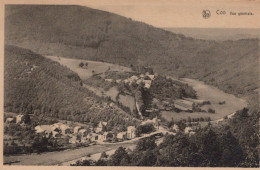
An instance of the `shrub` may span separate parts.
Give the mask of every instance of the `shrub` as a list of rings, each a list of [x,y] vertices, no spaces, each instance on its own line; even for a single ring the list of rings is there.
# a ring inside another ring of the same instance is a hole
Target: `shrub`
[[[82,62],[80,62],[79,67],[83,67],[84,65],[84,63]]]
[[[217,104],[222,105],[226,103],[227,102],[223,101],[219,101],[219,103]]]
[[[209,108],[208,111],[210,113],[215,113],[215,110],[211,108]]]

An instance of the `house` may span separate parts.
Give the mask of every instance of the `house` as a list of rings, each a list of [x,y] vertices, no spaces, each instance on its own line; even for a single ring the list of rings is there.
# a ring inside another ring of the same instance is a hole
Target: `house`
[[[117,134],[117,139],[121,140],[125,140],[127,136],[127,132],[121,132]]]
[[[130,83],[131,82],[138,80],[138,77],[136,76],[132,76],[128,79],[130,79]]]
[[[83,137],[86,137],[87,135],[88,134],[86,129],[81,129],[77,132]]]
[[[53,137],[56,138],[61,137],[63,135],[58,131],[53,131],[51,132]]]
[[[105,79],[105,81],[112,82],[114,80],[112,79]]]
[[[51,126],[52,131],[60,132],[58,131],[60,131],[60,126],[61,124],[60,123],[56,123],[52,125]]]
[[[194,129],[193,131],[192,127],[189,126],[185,128],[184,133],[191,135],[195,134]]]
[[[121,83],[122,80],[121,79],[117,79],[116,82],[117,83]]]
[[[80,143],[80,140],[76,137],[78,136],[71,136],[73,137],[69,139],[69,143],[75,144],[76,143]]]
[[[107,122],[101,122],[103,121],[99,122],[99,123],[95,130],[96,133],[102,132],[107,125]]]
[[[95,133],[93,133],[89,135],[88,138],[89,138],[91,142],[98,141],[99,137],[99,135]]]
[[[149,80],[154,80],[155,76],[153,75],[146,75],[151,79]]]
[[[157,117],[153,118],[152,120],[148,119],[148,120],[142,122],[141,125],[150,124],[152,124],[157,130],[159,127],[159,121]]]
[[[139,79],[135,82],[138,84],[138,85],[143,82],[143,78]]]
[[[78,133],[80,129],[82,129],[84,128],[80,126],[76,126],[76,128],[75,126],[73,130],[74,134]]]
[[[16,124],[21,123],[22,123],[22,121],[23,117],[25,116],[20,114],[16,116]]]
[[[64,124],[62,124],[61,126],[60,124],[60,129],[63,134],[70,134],[71,132],[71,128],[68,126]]]
[[[86,137],[81,137],[81,143],[86,143],[91,141]]]
[[[128,139],[132,139],[136,137],[135,130],[137,129],[133,126],[128,126],[127,129],[127,137]]]
[[[54,132],[56,135],[57,132],[56,131],[52,131],[52,125],[39,125],[35,127],[35,130],[37,134],[39,134],[44,133],[45,137],[49,137],[51,133],[53,135]]]
[[[6,121],[6,123],[15,123],[16,122],[14,118],[7,118]]]
[[[108,132],[104,132],[103,137],[103,141],[107,140],[108,136]]]
[[[149,89],[151,85],[152,81],[150,80],[144,80],[143,83],[144,81],[145,85],[144,87]]]
[[[34,128],[36,132],[37,133],[41,133],[45,131],[41,126],[42,125],[39,125]]]
[[[175,133],[179,132],[179,128],[178,125],[175,124],[170,128],[174,131],[172,132],[177,132]]]

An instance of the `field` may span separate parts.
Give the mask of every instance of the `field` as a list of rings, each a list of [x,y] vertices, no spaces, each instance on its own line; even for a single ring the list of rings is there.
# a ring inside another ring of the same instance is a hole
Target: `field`
[[[108,70],[112,71],[125,72],[129,72],[133,71],[131,69],[126,67],[108,63],[102,62],[92,61],[88,60],[74,59],[61,57],[53,56],[46,56],[46,58],[48,58],[54,61],[58,62],[62,65],[67,67],[78,74],[82,80],[85,80],[89,78],[94,74],[98,74],[103,73]],[[81,62],[85,64],[86,63],[88,63],[88,66],[83,68],[79,67],[79,65]]]
[[[174,119],[175,120],[186,119],[189,117],[193,118],[197,118],[204,117],[202,118],[210,117],[212,121],[213,120],[221,119],[227,115],[231,114],[238,110],[242,109],[242,108],[247,106],[247,105],[246,101],[231,94],[226,93],[213,86],[207,85],[203,82],[191,79],[184,78],[181,81],[193,87],[196,92],[197,92],[198,98],[200,100],[210,101],[211,104],[202,106],[201,109],[206,110],[206,111],[210,108],[216,111],[214,112],[216,113],[212,113],[192,112],[194,113],[180,112],[179,113],[168,111],[164,111],[162,112],[162,116],[168,120]],[[219,102],[222,102],[225,101],[225,104],[221,105],[220,106]]]
[[[132,113],[136,107],[135,102],[135,98],[133,96],[127,95],[123,96],[125,95],[119,95],[119,100],[117,100],[125,106],[129,107],[131,111]]]
[[[5,156],[4,159],[4,163],[13,162],[14,165],[59,165],[65,162],[68,162],[88,155],[89,154],[93,155],[94,154],[104,152],[111,150],[116,149],[121,146],[124,147],[128,147],[135,146],[136,141],[134,142],[124,143],[120,144],[94,145],[87,147],[77,149],[60,151],[54,152],[48,152],[40,154],[21,155],[9,156]]]

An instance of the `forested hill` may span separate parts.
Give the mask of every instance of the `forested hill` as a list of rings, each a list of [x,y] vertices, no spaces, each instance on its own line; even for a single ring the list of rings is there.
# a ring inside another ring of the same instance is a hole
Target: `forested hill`
[[[96,96],[85,88],[80,85],[80,77],[75,73],[57,63],[45,58],[44,57],[29,50],[18,48],[14,46],[5,46],[5,56],[4,87],[5,91],[4,96],[5,101],[4,104],[4,108],[6,112],[24,113],[39,115],[43,115],[54,118],[96,124],[101,120],[108,121],[110,128],[124,126],[136,123],[130,116],[118,109],[108,106],[104,100]]]
[[[258,47],[259,39],[254,39],[220,42],[192,39],[179,34],[175,34],[143,23],[133,21],[129,18],[126,18],[115,14],[80,6],[57,6],[17,5],[7,5],[5,19],[5,44],[11,44],[30,49],[43,55],[57,55],[67,57],[106,61],[106,62],[117,63],[124,66],[139,65],[152,66],[156,72],[174,76],[188,77],[202,80],[207,83],[212,84],[228,92],[238,94],[245,94],[246,92],[255,90],[258,86],[258,68],[259,62],[258,57],[259,45]]]

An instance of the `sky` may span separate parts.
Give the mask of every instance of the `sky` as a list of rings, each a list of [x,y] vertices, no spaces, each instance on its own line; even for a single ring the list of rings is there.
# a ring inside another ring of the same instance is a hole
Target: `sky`
[[[141,21],[154,26],[163,28],[166,27],[180,27],[215,28],[260,28],[260,0],[54,0],[42,0],[38,1],[32,0],[25,0],[21,1],[15,0],[3,0],[4,3],[13,4],[21,3],[34,4],[75,4],[111,12],[130,18],[137,21]],[[236,15],[230,16],[231,11],[236,13],[243,12],[251,12],[255,15],[250,16],[246,15],[240,16]],[[211,17],[205,20],[202,16],[202,11],[206,9],[211,12]],[[216,14],[217,10],[226,12],[225,16]]]
[[[156,1],[154,0],[130,0],[132,1],[127,0],[119,2],[118,0],[106,0],[94,1],[103,3],[95,3],[92,1],[85,1],[87,6],[93,8],[107,11],[115,13],[124,16],[129,17],[135,20],[144,22],[157,27],[191,27],[214,28],[260,28],[260,1],[257,2],[253,1],[230,1],[230,3],[227,3],[228,1],[219,0],[217,4],[212,1],[198,0],[181,0],[183,1],[163,0]],[[202,12],[205,8],[211,12],[211,17],[207,19],[202,18]],[[251,12],[255,15],[248,15],[238,16],[238,12]],[[227,13],[224,15],[218,15],[216,10],[222,11]],[[230,15],[230,12],[236,12],[236,15]]]

